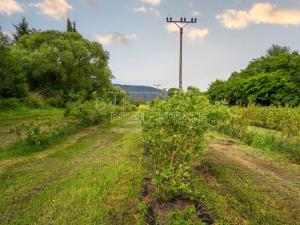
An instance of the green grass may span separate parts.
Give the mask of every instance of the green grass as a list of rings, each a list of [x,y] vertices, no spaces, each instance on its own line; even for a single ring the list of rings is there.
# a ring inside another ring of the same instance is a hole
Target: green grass
[[[256,152],[248,147],[243,146],[240,143],[214,136],[208,145],[208,150],[196,164],[193,174],[193,183],[196,196],[204,201],[208,209],[214,216],[217,224],[233,224],[278,225],[286,224],[295,225],[299,225],[300,195],[300,185],[299,181],[300,173],[300,168],[298,167],[289,170],[280,166],[280,165],[267,159],[257,156]],[[293,167],[293,165],[287,165],[287,167]]]
[[[141,137],[137,132],[117,132],[108,127],[102,128],[98,126],[86,129],[65,139],[64,141],[45,150],[26,157],[17,157],[13,159],[0,162],[0,224],[102,224],[133,224],[138,213],[139,197],[143,179]]]
[[[263,128],[255,127],[249,127],[242,135],[240,138],[244,143],[256,148],[262,149],[262,150],[266,151],[266,154],[279,154],[287,160],[291,161],[295,163],[300,164],[300,141],[299,137],[284,137],[280,131],[272,130]],[[235,130],[230,129],[225,126],[220,129],[219,131],[234,138],[238,138],[238,135],[236,135]]]
[[[17,108],[8,110],[4,110],[0,112],[0,121],[6,120],[10,120],[21,119],[30,118],[38,116],[48,116],[63,115],[64,111],[63,109],[53,108],[52,107],[46,108],[33,108],[23,107],[19,107]]]
[[[41,109],[20,108],[20,107],[13,110],[6,110],[0,112],[0,148],[5,147],[17,141],[17,136],[10,132],[10,129],[19,125],[23,123],[27,124],[33,121],[39,122],[41,125],[49,123],[60,123],[66,120],[63,115],[64,111],[65,110],[53,108]]]
[[[50,139],[48,144],[37,149],[30,146],[19,148],[12,148],[9,153],[0,152],[0,225],[21,224],[129,224],[142,223],[146,205],[141,204],[140,193],[143,188],[145,177],[151,177],[151,166],[143,155],[143,146],[140,127],[135,123],[129,123],[125,123],[117,125],[104,124],[75,130],[55,139]],[[231,224],[244,225],[300,225],[298,218],[300,206],[300,166],[286,161],[286,156],[279,152],[257,148],[253,148],[243,144],[239,141],[215,132],[209,132],[207,136],[206,151],[194,165],[192,177],[193,194],[190,198],[199,199],[205,204],[207,211],[215,218],[215,225],[227,225]],[[195,213],[191,208],[186,211],[172,211],[169,215],[167,223],[171,225],[178,224],[202,224],[199,220],[194,217]],[[285,162],[284,166],[276,162]]]

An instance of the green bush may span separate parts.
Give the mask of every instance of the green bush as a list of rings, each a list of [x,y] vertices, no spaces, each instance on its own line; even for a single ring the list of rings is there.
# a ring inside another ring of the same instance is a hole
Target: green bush
[[[28,107],[31,108],[39,108],[43,107],[44,103],[43,102],[37,95],[33,94],[29,94],[28,96],[23,99],[24,104]]]
[[[89,125],[98,124],[108,118],[111,114],[112,113],[116,113],[120,111],[121,109],[120,107],[100,101],[94,100],[96,101],[90,101],[71,103],[67,104],[65,115],[73,118],[79,123]]]
[[[156,194],[159,199],[167,201],[177,196],[185,195],[191,193],[190,182],[190,170],[193,160],[203,149],[203,137],[208,125],[207,114],[207,110],[209,103],[205,97],[198,95],[191,91],[185,93],[179,93],[170,98],[165,101],[158,101],[148,110],[146,110],[142,124],[143,125],[144,141],[149,148],[151,157],[154,165],[155,173],[154,181]]]
[[[21,105],[20,101],[18,99],[14,98],[0,98],[0,110],[4,110],[17,108],[17,107]]]
[[[33,145],[40,145],[42,141],[44,137],[45,139],[46,133],[42,131],[42,127],[40,123],[36,122],[31,122],[27,124],[21,124],[14,127],[10,129],[10,132],[15,134],[20,142],[23,142],[25,139],[27,143]]]
[[[47,105],[54,107],[61,108],[65,106],[65,103],[63,98],[59,96],[55,97],[51,97],[47,99],[45,100],[47,101],[45,101]]]

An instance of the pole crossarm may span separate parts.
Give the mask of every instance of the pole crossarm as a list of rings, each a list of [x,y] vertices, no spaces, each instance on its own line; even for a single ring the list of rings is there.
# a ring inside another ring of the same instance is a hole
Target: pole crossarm
[[[183,68],[182,65],[183,65],[182,63],[183,49],[182,51],[183,45],[183,40],[182,42],[183,36],[183,31],[186,26],[190,24],[194,24],[197,23],[197,18],[191,18],[191,20],[187,20],[186,18],[182,18],[181,16],[180,20],[173,20],[172,17],[167,17],[166,19],[167,23],[172,23],[176,24],[176,25],[180,30],[180,47],[179,64],[179,90],[181,91],[183,90],[182,79],[183,74],[182,73]],[[182,24],[183,24],[183,26],[179,26]]]

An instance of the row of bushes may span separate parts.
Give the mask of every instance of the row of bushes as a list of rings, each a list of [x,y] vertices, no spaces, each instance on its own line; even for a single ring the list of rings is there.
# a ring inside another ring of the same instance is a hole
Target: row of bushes
[[[249,105],[248,107],[230,107],[221,104],[217,104],[210,107],[215,113],[215,123],[212,128],[232,137],[237,138],[249,145],[285,155],[290,159],[296,162],[300,162],[300,117],[299,108],[271,107],[261,107],[253,105]]]
[[[278,152],[285,155],[290,159],[296,162],[300,162],[300,134],[300,113],[299,108],[293,108],[261,107],[254,105],[250,105],[247,107],[229,107],[225,104],[220,103],[210,104],[207,98],[200,94],[191,90],[186,92],[180,92],[170,97],[164,101],[154,101],[149,109],[145,109],[142,125],[145,144],[151,156],[155,170],[154,183],[156,196],[160,199],[167,201],[177,196],[187,195],[191,192],[190,185],[190,169],[194,158],[198,156],[203,150],[203,136],[208,128],[217,130],[232,137],[241,139],[247,144],[264,149]]]

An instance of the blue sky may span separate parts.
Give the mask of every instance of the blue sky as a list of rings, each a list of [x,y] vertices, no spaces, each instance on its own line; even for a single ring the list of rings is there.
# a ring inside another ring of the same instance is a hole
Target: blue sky
[[[211,82],[217,79],[227,79],[233,71],[239,70],[245,67],[251,59],[259,57],[273,44],[287,45],[296,51],[300,49],[300,0],[268,1],[243,0],[123,0],[0,0],[0,24],[3,32],[13,32],[12,24],[19,22],[22,16],[26,17],[32,27],[39,28],[43,30],[50,29],[65,30],[65,19],[67,15],[77,22],[77,29],[85,38],[101,42],[106,50],[110,51],[110,66],[115,77],[114,83],[150,85],[161,84],[163,88],[178,87],[179,33],[174,28],[166,25],[165,19],[168,15],[175,18],[197,16],[198,24],[190,26],[185,30],[184,43],[184,65],[183,82],[185,87],[192,85],[206,90]]]

